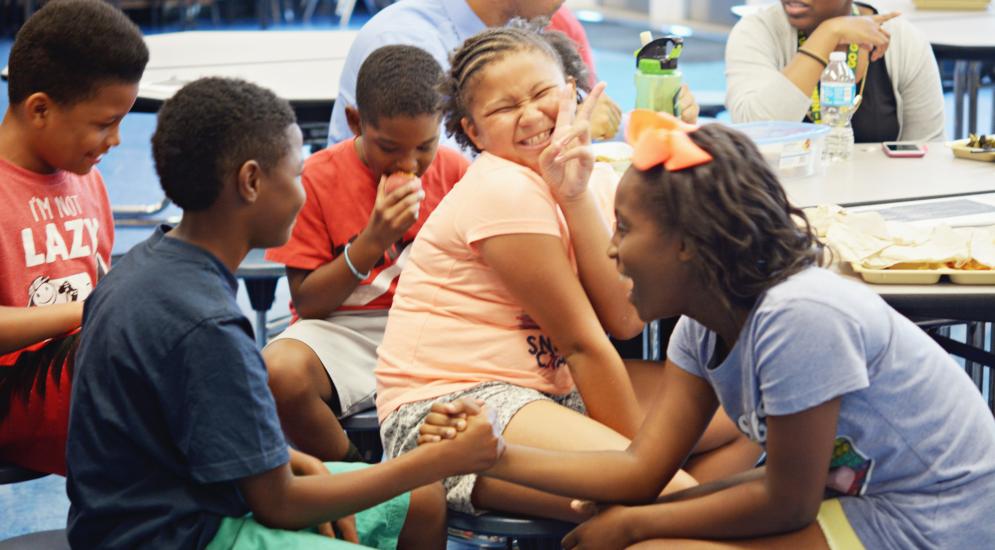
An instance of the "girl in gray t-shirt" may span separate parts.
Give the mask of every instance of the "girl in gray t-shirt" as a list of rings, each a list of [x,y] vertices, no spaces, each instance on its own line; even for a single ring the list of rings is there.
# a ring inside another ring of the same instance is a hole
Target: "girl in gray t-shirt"
[[[754,145],[742,134],[717,124],[695,129],[660,114],[638,111],[632,114],[627,136],[634,147],[633,167],[624,175],[616,195],[617,228],[609,252],[633,286],[630,298],[644,320],[682,315],[669,346],[664,386],[633,444],[624,452],[557,453],[513,446],[487,475],[578,498],[576,512],[592,517],[564,538],[564,548],[618,548],[649,539],[723,539],[715,548],[994,548],[995,536],[995,424],[980,395],[954,361],[920,329],[894,311],[868,287],[818,267],[825,255],[802,212],[789,203],[779,182]],[[658,494],[682,464],[719,406],[768,453],[765,466],[731,478],[658,498]],[[434,425],[421,428],[425,442],[434,440],[457,411],[440,409]]]

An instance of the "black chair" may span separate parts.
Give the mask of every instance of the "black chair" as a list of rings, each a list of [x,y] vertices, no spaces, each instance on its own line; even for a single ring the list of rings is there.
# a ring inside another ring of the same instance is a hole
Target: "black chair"
[[[347,434],[367,463],[379,463],[383,454],[383,449],[379,431],[379,424],[376,408],[370,408],[340,419],[340,423]]]
[[[69,550],[69,546],[65,529],[57,529],[27,534],[12,538],[4,541],[0,541],[0,550]]]
[[[555,520],[488,513],[478,516],[474,516],[450,510],[448,517],[448,526],[451,530],[468,531],[480,535],[491,535],[505,538],[509,550],[516,540],[521,550],[558,549],[563,536],[573,529],[574,525]],[[379,423],[375,408],[371,408],[340,419],[343,428],[360,451],[366,461],[371,463],[379,461],[383,453],[379,430]]]
[[[13,465],[0,462],[0,485],[15,483],[43,477],[49,474],[37,472]]]
[[[561,548],[560,542],[565,535],[573,529],[575,525],[557,520],[489,512],[476,516],[456,511],[448,510],[448,526],[451,530],[471,532],[478,535],[505,537],[507,550],[517,547],[522,550],[552,550]]]

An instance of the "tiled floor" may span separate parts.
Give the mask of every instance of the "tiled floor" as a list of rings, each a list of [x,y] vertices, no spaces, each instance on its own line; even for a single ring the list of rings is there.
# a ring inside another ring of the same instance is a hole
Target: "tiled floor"
[[[107,156],[100,168],[107,182],[112,200],[115,204],[153,203],[162,196],[153,171],[149,143],[155,122],[154,115],[136,113],[128,116],[122,124],[122,145]],[[55,476],[14,485],[0,486],[0,540],[23,533],[64,526],[69,503],[65,495],[65,479]],[[609,83],[609,93],[626,110],[634,105],[632,52],[636,47],[639,29],[615,25],[594,24],[587,27],[595,53],[599,78]],[[712,40],[693,38],[688,40],[682,66],[685,79],[694,91],[719,93],[725,89],[722,56],[723,44]],[[989,88],[982,93],[980,118],[982,130],[995,133],[990,127],[993,91]],[[286,313],[289,294],[284,281],[279,288],[274,314]],[[326,15],[315,20],[311,27],[329,27],[338,24]],[[0,59],[7,59],[12,41],[7,38],[0,41]],[[6,84],[0,82],[0,111],[7,108]],[[248,317],[253,318],[244,290],[239,296]],[[226,28],[256,28],[255,22],[243,22]],[[360,11],[353,19],[353,26],[361,24],[367,17]],[[952,98],[947,93],[947,113],[953,113]],[[277,30],[302,27],[298,25],[282,25]]]

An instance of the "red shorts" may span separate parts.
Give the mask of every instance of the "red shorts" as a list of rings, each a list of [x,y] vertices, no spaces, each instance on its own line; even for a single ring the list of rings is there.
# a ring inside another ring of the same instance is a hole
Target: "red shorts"
[[[66,336],[49,340],[0,356],[0,461],[15,464],[35,471],[65,475],[65,455],[72,373],[79,335],[77,331]]]

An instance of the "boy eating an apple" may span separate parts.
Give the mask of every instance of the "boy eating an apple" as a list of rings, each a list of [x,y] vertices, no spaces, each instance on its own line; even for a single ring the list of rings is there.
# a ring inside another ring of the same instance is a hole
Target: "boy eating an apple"
[[[361,459],[340,426],[339,419],[374,406],[376,349],[382,339],[396,284],[418,230],[445,194],[461,179],[469,163],[459,152],[438,145],[442,99],[435,87],[442,70],[430,54],[413,46],[391,45],[376,50],[364,61],[357,78],[357,105],[347,107],[347,116],[355,137],[312,155],[305,163],[302,180],[307,196],[287,245],[266,252],[267,259],[286,264],[295,321],[262,351],[284,433],[298,449],[326,461]]]

